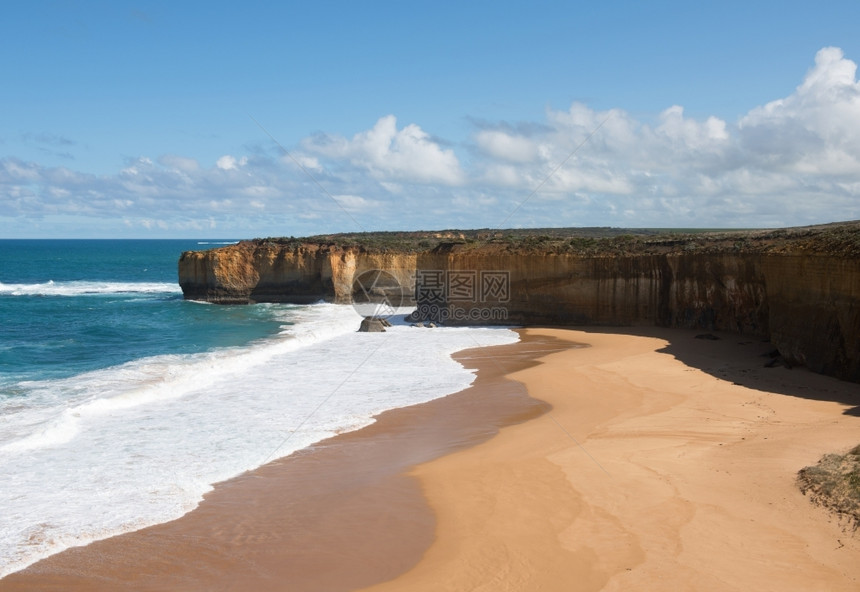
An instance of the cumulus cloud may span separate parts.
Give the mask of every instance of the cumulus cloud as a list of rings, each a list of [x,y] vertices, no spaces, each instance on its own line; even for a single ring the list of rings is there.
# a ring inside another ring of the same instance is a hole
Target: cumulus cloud
[[[246,165],[248,161],[247,157],[242,157],[238,159],[231,155],[224,155],[216,160],[216,167],[221,170],[227,171],[236,170]]]
[[[564,223],[623,224],[634,218],[642,225],[701,225],[732,226],[801,224],[860,217],[860,84],[856,79],[856,64],[836,48],[824,48],[817,53],[814,66],[791,95],[755,108],[734,123],[713,116],[700,119],[687,117],[681,105],[668,106],[654,121],[639,121],[623,110],[596,111],[578,102],[565,111],[547,110],[546,126],[539,134],[511,131],[522,127],[501,121],[495,128],[484,126],[474,134],[474,146],[482,157],[479,161],[481,182],[505,190],[516,189],[525,193],[539,186],[540,190],[530,201],[539,202],[553,194],[570,197]]]
[[[331,196],[344,209],[351,212],[359,212],[374,208],[381,204],[378,201],[369,199],[356,195],[341,194],[342,195]]]
[[[386,115],[353,137],[324,133],[303,139],[286,155],[272,146],[244,155],[225,154],[209,165],[181,154],[134,158],[113,175],[94,175],[63,167],[48,167],[12,157],[0,158],[0,217],[12,219],[66,216],[103,220],[120,219],[132,227],[181,231],[232,228],[234,235],[287,234],[406,228],[585,225],[734,227],[796,225],[860,217],[860,91],[855,64],[836,48],[824,48],[816,54],[814,64],[791,94],[754,108],[736,121],[689,116],[681,105],[671,105],[649,119],[638,118],[621,109],[597,110],[577,101],[564,109],[547,109],[543,121],[472,121],[472,136],[466,144],[454,145],[433,137],[415,122],[398,127],[396,116]]]
[[[398,130],[395,115],[389,115],[379,119],[371,129],[358,133],[350,139],[332,135],[320,135],[306,140],[302,145],[306,151],[329,159],[346,160],[354,166],[366,170],[377,179],[406,180],[419,183],[439,183],[445,185],[458,185],[463,182],[464,176],[457,158],[452,149],[444,149],[416,124],[410,124]]]
[[[739,135],[743,145],[761,166],[777,167],[783,171],[805,174],[853,175],[857,173],[860,155],[860,86],[856,78],[856,63],[844,58],[843,52],[838,48],[828,47],[819,51],[815,58],[815,64],[793,94],[752,110],[739,121]]]
[[[480,150],[494,158],[517,163],[526,163],[535,161],[541,154],[541,146],[530,138],[519,134],[514,134],[498,129],[482,129],[475,136],[475,142]]]

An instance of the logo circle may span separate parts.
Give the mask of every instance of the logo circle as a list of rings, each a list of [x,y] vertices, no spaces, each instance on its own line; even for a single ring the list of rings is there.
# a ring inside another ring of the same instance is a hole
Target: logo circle
[[[355,310],[363,317],[380,318],[386,319],[396,314],[398,308],[407,304],[407,293],[396,277],[388,271],[377,269],[372,269],[361,272],[354,278],[352,286],[352,304]]]

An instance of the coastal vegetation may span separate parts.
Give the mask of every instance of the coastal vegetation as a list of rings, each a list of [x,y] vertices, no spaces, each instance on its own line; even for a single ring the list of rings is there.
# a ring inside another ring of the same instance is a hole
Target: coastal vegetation
[[[810,497],[813,502],[824,507],[846,521],[849,528],[855,531],[860,525],[860,444],[844,454],[828,454],[822,457],[816,465],[803,468],[799,471],[797,481],[802,492]]]
[[[759,230],[743,229],[663,229],[655,228],[633,229],[606,227],[456,230],[368,232],[331,234],[304,237],[273,237],[257,240],[262,243],[290,247],[313,244],[355,249],[372,253],[421,253],[455,245],[460,252],[472,249],[583,255],[587,256],[654,255],[676,252],[697,253],[777,253],[790,246],[792,250],[846,257],[860,257],[860,222],[845,222],[833,224],[804,227]]]

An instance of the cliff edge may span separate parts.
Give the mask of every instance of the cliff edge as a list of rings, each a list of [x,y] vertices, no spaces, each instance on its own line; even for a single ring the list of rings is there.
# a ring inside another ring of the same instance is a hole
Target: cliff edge
[[[225,304],[264,302],[308,303],[323,300],[339,303],[352,302],[367,273],[382,270],[390,283],[404,287],[407,299],[425,316],[453,324],[650,325],[729,331],[771,341],[788,363],[860,383],[860,221],[820,226],[762,231],[671,233],[593,229],[494,230],[336,235],[294,239],[258,239],[207,251],[182,253],[179,263],[179,282],[185,298]]]

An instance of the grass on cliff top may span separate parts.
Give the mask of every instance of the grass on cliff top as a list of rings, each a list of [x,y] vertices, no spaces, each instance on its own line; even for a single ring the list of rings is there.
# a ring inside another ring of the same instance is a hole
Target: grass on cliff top
[[[591,228],[551,228],[495,230],[489,229],[425,231],[396,231],[331,234],[305,237],[273,238],[263,239],[264,242],[273,242],[279,244],[328,244],[343,247],[358,247],[373,251],[419,252],[432,250],[442,245],[466,245],[477,247],[488,245],[503,245],[517,248],[528,245],[555,246],[563,245],[569,239],[597,241],[624,235],[652,236],[665,232],[655,229],[640,229],[634,230],[603,227]]]
[[[849,527],[855,530],[860,526],[860,444],[844,455],[830,454],[823,456],[816,465],[801,469],[798,474],[797,481],[800,490],[813,501],[846,520]]]
[[[690,253],[755,253],[784,251],[818,253],[847,257],[860,256],[860,221],[816,226],[766,230],[658,229],[626,229],[605,227],[571,228],[447,230],[443,231],[379,232],[321,235],[299,238],[294,237],[257,239],[262,243],[299,247],[308,243],[358,249],[371,252],[417,253],[452,248],[460,252],[475,249],[488,249],[515,252],[534,252],[585,255],[589,256],[641,254]]]

